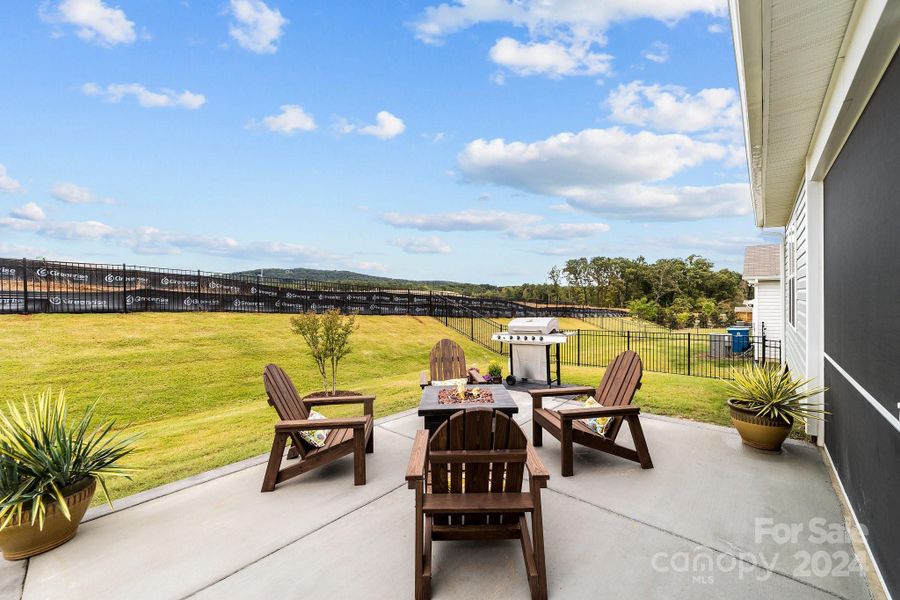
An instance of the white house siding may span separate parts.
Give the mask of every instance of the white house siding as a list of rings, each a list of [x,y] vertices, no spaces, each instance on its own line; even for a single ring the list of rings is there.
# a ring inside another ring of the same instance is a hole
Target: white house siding
[[[806,187],[804,186],[799,195],[790,220],[785,230],[785,243],[783,276],[784,280],[783,329],[783,353],[789,368],[796,373],[806,376],[807,354],[808,277],[807,208]],[[795,317],[793,325],[789,320],[790,308],[789,278],[793,271],[795,279]],[[790,262],[792,257],[788,247],[792,242],[794,246],[793,253],[794,264],[792,272]]]
[[[760,281],[754,285],[755,291],[753,313],[753,332],[755,336],[761,336],[764,323],[766,339],[782,340],[782,304],[781,300],[782,288],[780,281]]]

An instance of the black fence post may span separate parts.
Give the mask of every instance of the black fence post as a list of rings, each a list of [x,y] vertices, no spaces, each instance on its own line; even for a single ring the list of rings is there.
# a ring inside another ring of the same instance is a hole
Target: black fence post
[[[630,351],[631,349],[631,332],[629,329],[626,333],[627,343],[627,345],[626,349]]]
[[[27,259],[23,257],[22,261],[23,267],[23,309],[26,314],[29,312],[28,279]]]
[[[581,331],[579,328],[576,335],[577,343],[577,351],[576,360],[577,366],[581,366]],[[557,352],[560,350],[557,346]]]
[[[764,365],[766,362],[766,338],[765,333],[763,333],[761,341],[762,342],[761,361]]]
[[[470,321],[470,339],[474,341],[474,326],[475,318],[471,316]]]
[[[259,313],[260,311],[260,303],[259,299],[260,295],[260,278],[257,274],[256,279],[257,284],[256,287],[255,301],[256,303],[256,312]]]
[[[122,312],[127,314],[127,270],[126,265],[127,264],[123,263],[122,268]]]
[[[691,335],[689,331],[687,334],[687,375],[691,376]]]

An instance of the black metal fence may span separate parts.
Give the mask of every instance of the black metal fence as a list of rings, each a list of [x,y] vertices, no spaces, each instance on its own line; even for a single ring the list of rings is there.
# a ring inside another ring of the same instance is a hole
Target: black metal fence
[[[646,371],[713,378],[732,379],[732,369],[752,362],[774,364],[781,363],[781,341],[762,336],[737,337],[730,334],[626,331],[579,330],[572,331],[567,343],[560,346],[560,360],[565,365],[600,367],[607,366],[621,351],[632,350],[640,354]],[[441,322],[484,347],[503,355],[509,355],[509,345],[491,340],[492,334],[507,330],[504,324],[472,314],[464,315],[458,310],[451,314],[440,313],[435,315]]]
[[[290,313],[334,309],[368,315],[469,316],[473,315],[515,317],[553,315],[574,317],[628,314],[624,310],[583,307],[561,307],[552,309],[498,299],[469,297],[446,292],[388,289],[371,286],[275,278],[271,277],[156,268],[121,264],[103,264],[0,258],[0,313],[89,313],[157,311],[168,312],[200,311]]]

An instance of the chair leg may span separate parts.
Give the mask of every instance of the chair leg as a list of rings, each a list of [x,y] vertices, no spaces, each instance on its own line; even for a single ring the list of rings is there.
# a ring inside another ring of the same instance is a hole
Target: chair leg
[[[542,438],[543,430],[541,426],[533,416],[532,421],[532,445],[535,447],[542,447]]]
[[[363,429],[354,429],[354,485],[365,485],[366,481],[365,432]]]
[[[640,464],[643,469],[651,469],[653,466],[649,451],[638,415],[629,415],[627,419],[636,451],[638,455]]]
[[[374,427],[373,425],[372,431],[367,443],[365,451],[367,453],[373,453],[374,451]]]
[[[564,418],[561,423],[561,473],[563,477],[567,477],[572,476],[574,472],[573,463],[573,449],[572,426],[572,421]]]
[[[538,585],[541,599],[546,600],[548,595],[547,586],[546,560],[544,550],[544,541],[542,521],[542,507],[540,493],[540,487],[536,484],[532,482],[531,487],[532,495],[534,499],[534,509],[532,513],[532,531],[533,545],[538,575],[537,585]]]
[[[261,492],[269,492],[274,490],[277,480],[283,454],[286,443],[287,434],[276,433],[274,437],[271,451],[261,490]]]

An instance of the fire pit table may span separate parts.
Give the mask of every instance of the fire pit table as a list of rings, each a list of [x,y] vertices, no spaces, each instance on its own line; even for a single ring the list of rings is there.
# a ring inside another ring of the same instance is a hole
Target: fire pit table
[[[518,412],[518,407],[512,397],[503,385],[468,385],[466,389],[471,390],[475,388],[489,392],[492,397],[491,402],[477,401],[451,401],[443,404],[440,398],[441,390],[455,391],[456,387],[436,386],[427,386],[423,389],[418,411],[418,415],[424,418],[426,428],[431,436],[438,427],[457,411],[481,408],[488,408],[500,411],[511,417]]]

